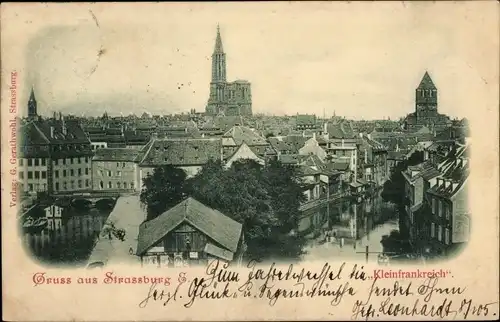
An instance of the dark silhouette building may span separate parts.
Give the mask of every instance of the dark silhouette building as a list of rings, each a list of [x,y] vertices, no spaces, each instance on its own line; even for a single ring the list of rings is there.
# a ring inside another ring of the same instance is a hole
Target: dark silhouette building
[[[440,131],[452,124],[449,117],[443,114],[438,114],[438,91],[427,71],[426,72],[415,92],[415,112],[408,114],[404,122],[405,129],[409,131],[417,131],[425,126],[431,131]]]
[[[250,82],[243,80],[237,80],[233,82],[227,82],[226,77],[226,55],[224,52],[219,26],[218,27],[214,51],[212,55],[212,79],[210,85],[210,95],[206,109],[206,115],[221,115],[225,116],[246,115],[252,115],[252,107],[251,86]]]

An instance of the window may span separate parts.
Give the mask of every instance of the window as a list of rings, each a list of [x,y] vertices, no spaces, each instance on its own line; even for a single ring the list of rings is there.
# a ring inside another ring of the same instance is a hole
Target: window
[[[74,176],[74,169],[70,169],[70,176]]]
[[[119,162],[117,162],[117,167],[119,167]]]
[[[445,217],[448,221],[450,219],[451,213],[451,209],[450,204],[447,204],[445,208]]]
[[[103,174],[102,170],[99,170],[97,171],[99,176],[103,176]]]
[[[67,190],[67,182],[63,182],[63,186],[64,190]]]
[[[435,236],[435,223],[431,223],[431,233],[430,231],[431,235],[431,238],[434,238]]]
[[[89,179],[86,179],[85,182],[85,186],[88,187],[89,187]]]
[[[438,241],[442,241],[442,227],[440,224],[438,227],[438,233],[437,231],[438,235]]]
[[[117,171],[117,176],[121,176],[121,171]]]
[[[71,183],[71,189],[74,189],[75,187],[75,181],[72,180]]]
[[[131,186],[130,184],[132,190],[133,188],[134,190],[134,182],[131,182]]]
[[[81,176],[82,174],[82,169],[80,168],[78,168],[78,175]]]
[[[82,188],[82,180],[78,180],[78,188]]]
[[[112,183],[110,182],[108,182],[108,188],[111,189],[112,187]]]
[[[127,189],[127,184],[125,181],[123,184],[123,188],[126,189]]]
[[[117,188],[120,189],[121,187],[121,183],[119,182],[117,182]]]
[[[41,162],[42,166],[46,166],[46,159],[41,159]]]
[[[46,171],[42,171],[41,173],[42,177],[42,179],[46,179],[47,176],[47,172]]]
[[[66,165],[66,160],[64,157],[62,160],[62,164],[65,165]]]
[[[34,171],[35,180],[36,179],[40,179],[40,172],[38,171]]]
[[[103,181],[100,181],[100,189],[103,189],[104,186]]]
[[[88,163],[89,158],[87,157],[85,157],[85,163]]]
[[[125,167],[125,162],[123,162],[122,165],[122,167]]]
[[[40,191],[40,186],[37,182],[37,184],[35,184],[35,191]]]
[[[35,161],[34,164],[35,166],[39,166],[40,164],[40,159],[37,158],[33,160]]]
[[[19,166],[23,166],[23,160],[21,157],[18,161]]]
[[[28,166],[32,166],[33,164],[33,160],[32,159],[28,159]]]
[[[447,244],[447,245],[451,243],[450,237],[450,233],[448,228],[446,228],[445,231],[445,244]]]
[[[54,163],[57,167],[58,164],[58,161],[60,160],[56,159],[54,162]]]
[[[70,164],[74,164],[74,159],[72,158],[68,159],[70,160]]]
[[[59,182],[56,182],[55,185],[55,190],[58,191],[59,189]]]
[[[24,179],[24,172],[20,171],[19,174],[19,179]]]
[[[112,171],[109,171],[108,169],[108,176],[112,176]]]
[[[55,176],[55,178],[59,178],[59,170],[55,170],[54,174]]]
[[[440,217],[444,214],[442,212],[443,208],[443,204],[442,200],[438,200],[437,203],[437,207],[436,212],[439,218]]]
[[[63,170],[63,177],[66,177],[67,175],[67,170]]]
[[[82,158],[78,157],[78,164],[81,164],[81,159]]]
[[[85,175],[88,175],[89,173],[89,169],[87,168],[85,168]]]

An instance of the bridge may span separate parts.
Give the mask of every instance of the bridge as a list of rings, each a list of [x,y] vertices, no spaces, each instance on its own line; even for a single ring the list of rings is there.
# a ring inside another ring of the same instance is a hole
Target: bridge
[[[139,193],[132,189],[126,190],[97,190],[75,191],[55,192],[51,192],[50,196],[57,199],[83,200],[86,200],[91,202],[94,207],[97,202],[104,200],[109,200],[116,201],[119,197],[124,196],[135,195]]]

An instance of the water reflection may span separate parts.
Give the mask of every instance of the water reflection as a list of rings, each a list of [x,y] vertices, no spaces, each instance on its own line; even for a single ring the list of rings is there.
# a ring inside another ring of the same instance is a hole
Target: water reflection
[[[349,198],[345,198],[330,202],[328,206],[326,204],[306,211],[300,223],[299,231],[312,236],[320,234],[322,230],[335,232],[336,237],[344,238],[353,240],[360,240],[378,226],[383,224],[392,219],[397,218],[396,210],[392,204],[384,202],[381,197],[379,192],[372,196],[365,198],[361,202],[357,202]]]
[[[30,252],[38,259],[46,263],[62,264],[83,265],[90,254],[94,243],[111,211],[99,210],[95,208],[83,210],[78,210],[72,207],[63,209],[61,216],[48,216],[46,227],[37,231],[23,231],[24,242]]]

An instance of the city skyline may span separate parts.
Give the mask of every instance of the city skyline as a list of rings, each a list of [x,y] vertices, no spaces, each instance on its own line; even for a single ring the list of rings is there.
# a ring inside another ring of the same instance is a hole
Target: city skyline
[[[427,70],[439,89],[439,112],[459,118],[468,116],[467,109],[479,97],[491,96],[485,85],[495,79],[496,69],[485,70],[477,51],[469,50],[465,39],[473,40],[486,23],[462,18],[463,23],[456,26],[452,23],[471,5],[455,8],[446,18],[434,15],[446,4],[413,5],[387,4],[375,7],[369,18],[363,14],[367,6],[339,3],[337,12],[327,14],[319,10],[330,5],[318,4],[299,17],[297,12],[305,10],[303,6],[256,6],[248,3],[249,11],[237,20],[231,18],[236,6],[221,5],[213,19],[207,17],[217,9],[199,4],[194,7],[178,5],[175,12],[161,5],[149,19],[127,16],[128,26],[111,24],[117,11],[108,7],[98,7],[91,12],[82,8],[80,18],[72,22],[62,14],[54,17],[54,10],[46,9],[53,26],[45,29],[34,28],[22,51],[28,55],[20,74],[23,86],[19,102],[22,115],[26,114],[26,103],[33,83],[41,115],[50,116],[55,111],[74,115],[99,116],[105,111],[110,115],[141,114],[146,111],[152,114],[173,114],[192,110],[204,111],[209,91],[212,54],[217,24],[219,22],[227,56],[228,79],[248,79],[251,83],[254,114],[280,115],[311,114],[331,116],[335,114],[353,119],[398,119],[415,110],[415,90]],[[189,11],[197,23],[188,23],[179,19],[184,11]],[[27,10],[24,14],[34,24],[46,24]],[[387,19],[387,7],[393,8],[392,20]],[[417,29],[414,24],[421,24],[425,17],[427,26]],[[280,24],[272,23],[276,14],[280,14]],[[354,31],[349,37],[346,29]]]

